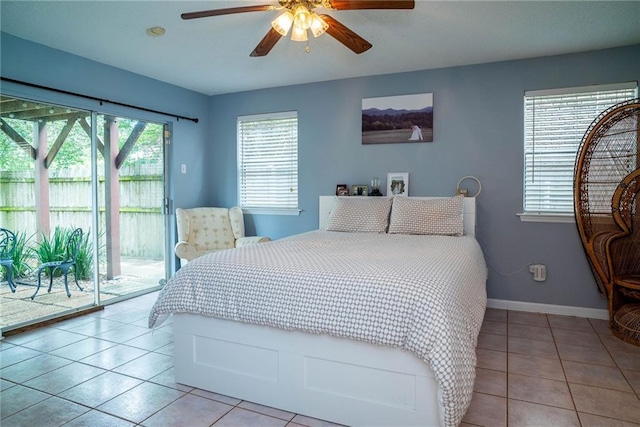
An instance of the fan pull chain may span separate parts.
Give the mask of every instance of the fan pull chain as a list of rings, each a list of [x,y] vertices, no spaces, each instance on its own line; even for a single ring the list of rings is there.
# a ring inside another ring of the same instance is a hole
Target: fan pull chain
[[[308,53],[310,53],[310,48],[308,43],[308,39],[306,42],[305,52]]]

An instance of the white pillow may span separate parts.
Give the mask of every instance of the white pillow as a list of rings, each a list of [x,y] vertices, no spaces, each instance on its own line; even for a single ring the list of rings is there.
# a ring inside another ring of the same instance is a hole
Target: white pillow
[[[392,199],[383,197],[363,197],[356,196],[352,197],[337,197],[332,210],[324,228],[328,231],[351,232],[386,233],[389,220],[389,214],[392,203]]]
[[[392,234],[442,235],[463,236],[463,196],[442,198],[426,199],[414,199],[402,197],[394,197],[388,232]]]

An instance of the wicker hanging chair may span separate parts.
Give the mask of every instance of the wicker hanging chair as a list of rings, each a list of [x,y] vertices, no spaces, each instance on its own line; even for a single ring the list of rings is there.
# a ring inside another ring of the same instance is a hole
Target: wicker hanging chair
[[[608,298],[611,329],[616,336],[635,345],[640,345],[640,146],[640,97],[613,106],[601,113],[590,126],[582,140],[576,161],[574,179],[574,207],[577,225],[583,245],[600,291]]]

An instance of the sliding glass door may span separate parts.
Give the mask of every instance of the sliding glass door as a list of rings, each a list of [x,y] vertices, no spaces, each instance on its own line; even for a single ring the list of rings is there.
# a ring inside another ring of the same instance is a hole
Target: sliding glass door
[[[15,292],[10,289],[6,272],[0,272],[0,327],[5,331],[100,304],[108,303],[157,289],[166,277],[164,214],[164,124],[113,116],[2,95],[0,99],[0,226],[16,236],[16,244],[12,251]],[[66,280],[62,269],[41,268],[46,263],[65,261],[70,255],[77,260]],[[70,235],[77,229],[81,229],[82,237],[76,253],[68,253]],[[42,284],[38,289],[38,275]]]
[[[105,232],[101,240],[103,248],[101,294],[104,298],[126,298],[156,289],[166,279],[164,211],[164,125],[130,118],[98,115],[98,145],[103,159],[98,169],[101,185],[100,219]]]

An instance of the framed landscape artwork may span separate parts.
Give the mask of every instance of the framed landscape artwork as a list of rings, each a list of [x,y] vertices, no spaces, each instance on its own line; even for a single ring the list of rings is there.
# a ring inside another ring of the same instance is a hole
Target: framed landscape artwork
[[[418,94],[372,98],[366,98],[362,100],[362,144],[410,143],[433,142],[433,93],[428,93]]]

